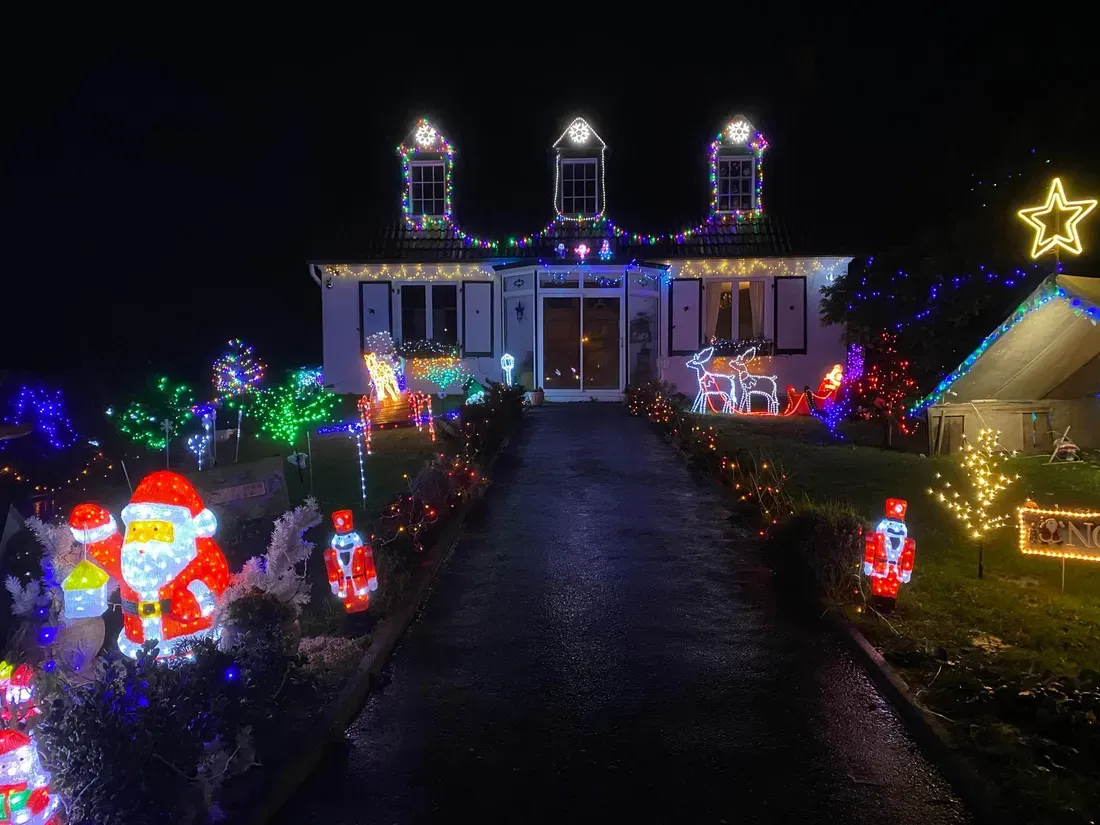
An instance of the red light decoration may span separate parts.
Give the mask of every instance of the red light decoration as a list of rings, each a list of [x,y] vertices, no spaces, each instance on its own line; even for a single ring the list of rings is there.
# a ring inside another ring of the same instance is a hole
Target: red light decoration
[[[134,658],[146,640],[159,639],[159,657],[169,657],[182,642],[219,633],[213,622],[216,603],[229,585],[230,575],[225,557],[213,538],[218,521],[186,478],[169,471],[158,471],[142,479],[121,516],[126,527],[125,536],[118,530],[116,520],[106,509],[94,504],[80,504],[73,510],[69,523],[75,538],[85,544],[89,558],[119,584],[123,614],[123,629],[118,638],[119,650]]]
[[[377,574],[371,549],[365,546],[360,535],[353,528],[353,515],[351,510],[340,510],[332,514],[335,533],[330,542],[330,548],[325,551],[325,561],[328,580],[333,593],[344,602],[346,612],[351,613],[366,611],[370,603],[370,593],[378,589]]]
[[[860,378],[854,382],[854,393],[857,406],[863,418],[878,418],[891,421],[904,436],[912,433],[915,429],[917,422],[908,418],[905,399],[917,395],[917,382],[909,375],[910,363],[908,359],[900,355],[896,348],[896,336],[883,331],[876,342],[865,350],[865,356],[869,364]]]
[[[915,541],[909,537],[905,519],[907,504],[905,500],[891,498],[886,501],[885,516],[878,524],[873,532],[867,533],[864,538],[865,549],[863,571],[871,580],[873,600],[881,607],[890,610],[896,601],[901,583],[909,583],[915,563]]]

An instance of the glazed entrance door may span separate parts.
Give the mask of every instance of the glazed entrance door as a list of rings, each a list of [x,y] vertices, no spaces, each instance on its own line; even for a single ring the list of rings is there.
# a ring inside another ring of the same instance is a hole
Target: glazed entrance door
[[[540,293],[541,309],[539,316],[540,359],[541,367],[539,376],[541,384],[550,397],[587,396],[616,398],[622,393],[624,376],[623,341],[623,296],[621,291],[599,289],[553,295],[549,289]]]

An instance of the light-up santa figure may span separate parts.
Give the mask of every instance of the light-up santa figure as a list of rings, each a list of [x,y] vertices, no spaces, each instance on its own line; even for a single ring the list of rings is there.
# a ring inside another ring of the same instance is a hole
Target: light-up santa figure
[[[331,538],[330,548],[325,551],[325,560],[328,578],[333,594],[342,600],[348,613],[360,612],[369,609],[370,593],[377,589],[377,576],[372,551],[364,545],[360,535],[353,530],[353,518],[351,509],[333,512],[332,518],[336,534]]]
[[[113,516],[105,509],[91,503],[76,506],[69,521],[75,539],[85,544],[90,559],[107,572],[120,587],[124,627],[117,640],[120,652],[135,658],[144,641],[159,640],[158,657],[168,657],[184,642],[216,634],[213,616],[217,602],[229,584],[230,574],[224,555],[213,539],[218,522],[187,479],[169,471],[157,471],[142,480],[121,515],[126,531],[120,534]]]
[[[900,584],[910,582],[915,560],[915,541],[909,537],[905,520],[908,502],[898,499],[886,499],[886,516],[878,524],[874,531],[865,535],[864,573],[871,579],[873,597],[878,604],[887,609],[891,609],[896,601]]]
[[[0,729],[0,822],[22,825],[57,825],[58,798],[49,793],[50,775],[43,769],[34,740],[26,733],[13,729]]]

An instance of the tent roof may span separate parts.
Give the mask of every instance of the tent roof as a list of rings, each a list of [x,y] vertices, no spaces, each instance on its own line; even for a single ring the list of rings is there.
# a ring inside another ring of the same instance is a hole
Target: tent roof
[[[1061,275],[1048,277],[1011,316],[985,339],[979,347],[928,396],[919,403],[914,411],[939,403],[963,403],[984,400],[1036,400],[1046,398],[1077,398],[1094,394],[1100,375],[1100,279]]]

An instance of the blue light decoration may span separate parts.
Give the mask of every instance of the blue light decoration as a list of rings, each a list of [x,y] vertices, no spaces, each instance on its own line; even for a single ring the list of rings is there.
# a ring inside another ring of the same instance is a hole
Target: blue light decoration
[[[814,397],[812,393],[806,394],[811,415],[822,421],[833,436],[842,440],[844,436],[836,430],[842,420],[846,419],[851,410],[852,388],[863,377],[864,361],[864,350],[860,344],[851,344],[848,349],[842,384],[834,397],[832,405],[826,409],[818,409],[813,402]]]
[[[603,261],[609,260],[612,256],[609,239],[604,238],[598,252],[598,257]]]
[[[4,423],[15,425],[30,425],[33,430],[42,434],[51,448],[58,450],[72,448],[79,438],[66,412],[64,397],[62,391],[24,385],[9,401],[10,413],[3,418]],[[0,449],[4,449],[9,441],[0,441]]]
[[[935,389],[915,404],[908,413],[912,416],[941,401],[948,391],[952,384],[969,372],[976,361],[1000,338],[1019,324],[1029,314],[1056,299],[1065,300],[1073,310],[1075,315],[1084,315],[1094,322],[1100,321],[1100,308],[1085,302],[1058,286],[1052,276],[1045,281],[1028,299],[1021,303],[1009,318],[985,338],[977,348],[958,367],[939,382]]]
[[[359,421],[354,421],[321,427],[314,431],[316,435],[327,435],[341,433],[357,432],[362,426]]]

